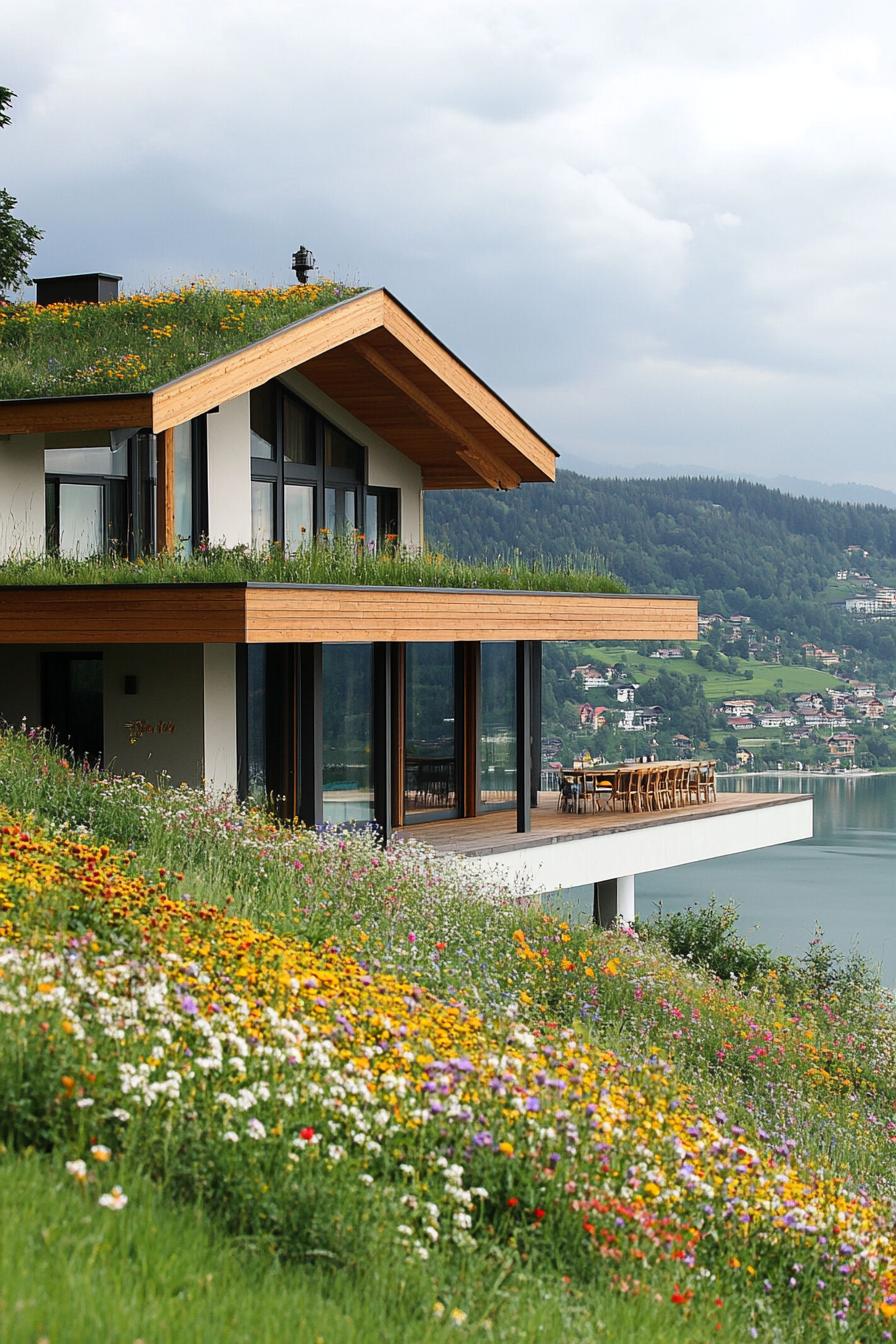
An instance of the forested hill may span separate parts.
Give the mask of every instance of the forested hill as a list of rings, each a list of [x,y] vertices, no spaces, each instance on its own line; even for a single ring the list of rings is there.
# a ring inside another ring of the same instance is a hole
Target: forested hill
[[[871,554],[866,564],[877,579],[886,579],[896,564],[896,510],[880,506],[847,504],[796,497],[751,482],[699,477],[660,479],[597,479],[561,470],[554,485],[529,485],[512,492],[477,491],[433,492],[426,494],[426,533],[429,546],[443,546],[461,557],[490,556],[518,548],[526,554],[575,558],[579,563],[596,554],[634,590],[697,593],[704,610],[742,611],[766,629],[797,628],[808,638],[878,644],[896,637],[878,632],[856,639],[856,626],[822,594],[838,568],[845,566],[845,547],[858,544]]]

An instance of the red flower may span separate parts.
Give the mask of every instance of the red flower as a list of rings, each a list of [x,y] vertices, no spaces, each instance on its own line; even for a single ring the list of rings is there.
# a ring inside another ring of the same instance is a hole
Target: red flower
[[[536,1208],[534,1211],[534,1216],[537,1221],[542,1220],[546,1215],[546,1211],[541,1208]]]
[[[507,1201],[507,1205],[512,1208],[517,1207],[520,1201],[515,1197],[510,1197]]]
[[[315,1132],[314,1128],[306,1125],[300,1132],[300,1138],[307,1142],[313,1139]]]
[[[669,1299],[673,1304],[680,1305],[687,1304],[693,1296],[693,1291],[689,1289],[682,1292],[676,1283],[675,1290]]]
[[[436,950],[440,951],[445,950],[447,944],[443,941],[437,941],[435,945]]]

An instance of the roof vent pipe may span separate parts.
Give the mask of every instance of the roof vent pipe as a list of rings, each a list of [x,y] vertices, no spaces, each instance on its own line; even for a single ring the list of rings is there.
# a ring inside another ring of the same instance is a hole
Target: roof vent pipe
[[[36,278],[36,306],[61,303],[102,303],[116,300],[118,296],[118,286],[121,276],[104,273],[87,273],[82,274]]]
[[[297,278],[297,283],[303,285],[307,283],[309,273],[316,268],[316,262],[312,253],[303,244],[292,256],[292,266]]]

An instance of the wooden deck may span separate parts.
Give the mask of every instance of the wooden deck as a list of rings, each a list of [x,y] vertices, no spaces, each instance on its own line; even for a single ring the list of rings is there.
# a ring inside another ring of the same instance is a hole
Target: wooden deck
[[[553,844],[623,831],[672,825],[682,821],[727,815],[805,801],[805,794],[720,794],[715,802],[649,813],[606,812],[595,814],[558,813],[556,793],[539,793],[539,807],[532,810],[532,830],[526,834],[516,832],[516,810],[490,812],[473,818],[442,820],[408,825],[394,832],[396,837],[420,840],[439,850],[471,856],[481,856]]]

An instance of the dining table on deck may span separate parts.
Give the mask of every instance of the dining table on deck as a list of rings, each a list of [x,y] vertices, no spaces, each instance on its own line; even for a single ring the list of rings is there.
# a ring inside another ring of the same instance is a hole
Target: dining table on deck
[[[657,811],[671,809],[689,802],[700,803],[715,799],[715,761],[666,760],[643,762],[627,762],[614,765],[594,765],[566,768],[559,771],[561,783],[558,810],[585,811],[590,798],[593,812],[608,811],[621,801],[624,811]],[[572,786],[572,795],[568,798],[563,791],[565,782]]]

